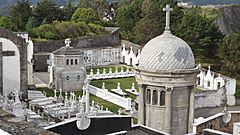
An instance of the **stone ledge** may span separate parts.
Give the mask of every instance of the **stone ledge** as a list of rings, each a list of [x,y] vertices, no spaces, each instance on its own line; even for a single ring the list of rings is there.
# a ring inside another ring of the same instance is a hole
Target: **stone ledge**
[[[8,134],[19,135],[59,135],[55,133],[54,133],[37,126],[33,123],[24,121],[23,119],[19,118],[17,118],[11,114],[10,114],[6,112],[1,109],[0,110],[0,129],[2,129],[4,131],[10,133]]]

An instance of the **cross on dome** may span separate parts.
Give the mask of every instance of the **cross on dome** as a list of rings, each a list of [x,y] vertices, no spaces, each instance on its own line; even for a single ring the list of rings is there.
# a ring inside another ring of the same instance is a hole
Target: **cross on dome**
[[[168,3],[164,9],[163,7],[163,11],[166,11],[166,23],[165,30],[170,31],[170,12],[173,11],[173,8],[170,8],[170,6]]]

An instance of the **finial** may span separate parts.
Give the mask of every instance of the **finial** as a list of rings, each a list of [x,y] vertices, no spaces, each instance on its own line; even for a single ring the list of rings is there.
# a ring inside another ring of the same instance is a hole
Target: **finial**
[[[71,42],[71,39],[70,38],[66,38],[65,40],[65,44],[66,46],[70,46]]]
[[[211,68],[210,64],[208,67],[209,71]]]
[[[164,9],[163,7],[163,11],[166,11],[166,24],[165,31],[170,31],[170,12],[173,11],[172,7],[171,9],[169,4],[168,3]]]

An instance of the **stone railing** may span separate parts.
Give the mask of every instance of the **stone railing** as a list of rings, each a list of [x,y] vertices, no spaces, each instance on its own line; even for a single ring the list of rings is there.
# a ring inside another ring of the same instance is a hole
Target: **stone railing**
[[[126,98],[115,94],[110,92],[106,89],[104,90],[91,85],[89,87],[89,92],[94,95],[98,97],[108,101],[117,105],[126,109],[127,110],[131,110],[131,105],[132,99],[130,98]]]

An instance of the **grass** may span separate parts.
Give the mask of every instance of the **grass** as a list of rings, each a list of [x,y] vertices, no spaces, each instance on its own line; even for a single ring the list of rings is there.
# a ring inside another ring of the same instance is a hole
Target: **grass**
[[[91,81],[91,83],[90,84],[99,88],[102,88],[102,82],[105,82],[105,88],[109,90],[110,92],[112,88],[113,89],[116,89],[117,87],[117,83],[120,83],[120,85],[123,90],[123,91],[128,93],[128,97],[132,98],[133,100],[137,97],[136,96],[132,94],[127,92],[127,91],[124,90],[126,89],[130,89],[132,85],[132,83],[135,83],[135,87],[138,91],[138,86],[136,81],[135,78],[136,77],[130,77],[126,78],[114,79],[101,80],[97,80]]]
[[[105,107],[103,108],[107,108],[111,111],[117,114],[118,114],[118,112],[119,108],[123,109],[123,108],[117,105],[102,99],[97,97],[97,96],[90,94],[90,104],[92,100],[93,100],[101,106],[102,105]],[[44,87],[40,88],[37,88],[38,90],[43,92],[44,90],[46,93],[46,94],[48,97],[51,96],[53,97],[54,95],[54,91],[51,89]],[[82,91],[77,91],[73,92],[77,95],[78,98],[79,95],[82,96]],[[65,92],[62,93],[64,98],[65,95]],[[57,96],[59,94],[58,92]]]

